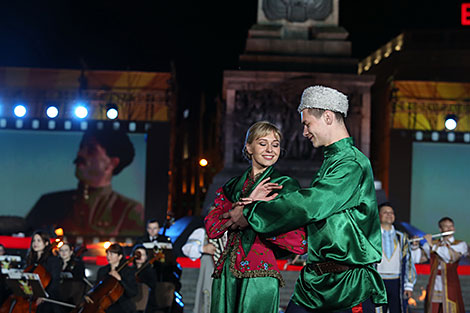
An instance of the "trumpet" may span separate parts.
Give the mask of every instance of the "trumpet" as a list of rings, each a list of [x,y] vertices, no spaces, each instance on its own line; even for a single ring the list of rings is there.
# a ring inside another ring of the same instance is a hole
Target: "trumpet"
[[[436,234],[434,234],[433,233],[432,238],[437,238],[454,234],[456,232],[454,231],[449,231],[440,233]],[[425,238],[423,237],[418,237],[420,238],[415,238],[408,240],[411,242],[419,241]]]

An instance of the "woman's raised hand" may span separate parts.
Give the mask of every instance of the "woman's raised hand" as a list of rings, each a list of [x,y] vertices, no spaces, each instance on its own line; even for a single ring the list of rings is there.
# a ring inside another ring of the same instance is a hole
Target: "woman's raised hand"
[[[251,193],[249,197],[251,199],[254,201],[269,201],[275,198],[278,194],[279,193],[275,193],[269,196],[268,195],[275,190],[283,189],[282,188],[282,186],[276,183],[269,183],[270,177],[268,177],[261,181]]]

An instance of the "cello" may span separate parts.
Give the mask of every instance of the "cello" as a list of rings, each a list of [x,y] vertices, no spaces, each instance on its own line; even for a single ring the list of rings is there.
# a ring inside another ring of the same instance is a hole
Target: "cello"
[[[83,302],[70,313],[105,313],[108,308],[121,298],[124,293],[124,288],[115,277],[109,275],[106,279],[100,281],[96,287],[92,289]],[[141,254],[137,254],[131,257],[124,262],[115,269],[118,273],[132,262],[133,262],[135,258],[139,258]]]

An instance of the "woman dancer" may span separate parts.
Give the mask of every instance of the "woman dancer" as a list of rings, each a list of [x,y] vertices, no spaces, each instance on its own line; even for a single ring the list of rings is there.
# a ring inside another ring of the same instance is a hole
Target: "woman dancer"
[[[301,229],[293,231],[270,238],[263,238],[254,233],[252,229],[248,228],[243,230],[228,230],[228,240],[225,249],[216,265],[212,290],[211,312],[226,313],[277,313],[279,309],[279,285],[285,285],[277,265],[275,254],[282,253],[280,248],[299,254],[306,253],[306,244],[305,231]],[[274,125],[263,120],[251,126],[246,135],[245,145],[243,151],[244,156],[251,162],[251,166],[240,176],[233,178],[217,191],[213,207],[204,221],[209,238],[219,238],[227,231],[223,226],[227,220],[223,219],[222,215],[230,210],[241,198],[249,196],[252,190],[263,180],[269,177],[271,182],[280,184],[284,187],[278,193],[289,192],[300,188],[295,180],[287,176],[283,176],[272,167],[278,160],[281,150],[280,146],[282,135],[279,129]]]

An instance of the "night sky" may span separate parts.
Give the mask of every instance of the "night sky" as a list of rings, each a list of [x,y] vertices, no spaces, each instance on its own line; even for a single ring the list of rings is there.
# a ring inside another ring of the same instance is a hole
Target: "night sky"
[[[243,52],[247,31],[256,21],[257,4],[255,0],[153,1],[142,2],[138,1],[127,2],[125,6],[113,1],[61,1],[3,1],[0,5],[0,66],[15,66],[156,71],[170,71],[170,62],[174,61],[179,79],[197,85],[202,89],[219,88],[223,69],[237,69],[239,54]],[[405,29],[418,28],[460,27],[460,1],[448,0],[434,1],[412,0],[399,0],[394,1],[378,0],[370,1],[340,0],[340,25],[349,30],[353,48],[353,57],[362,59]]]

